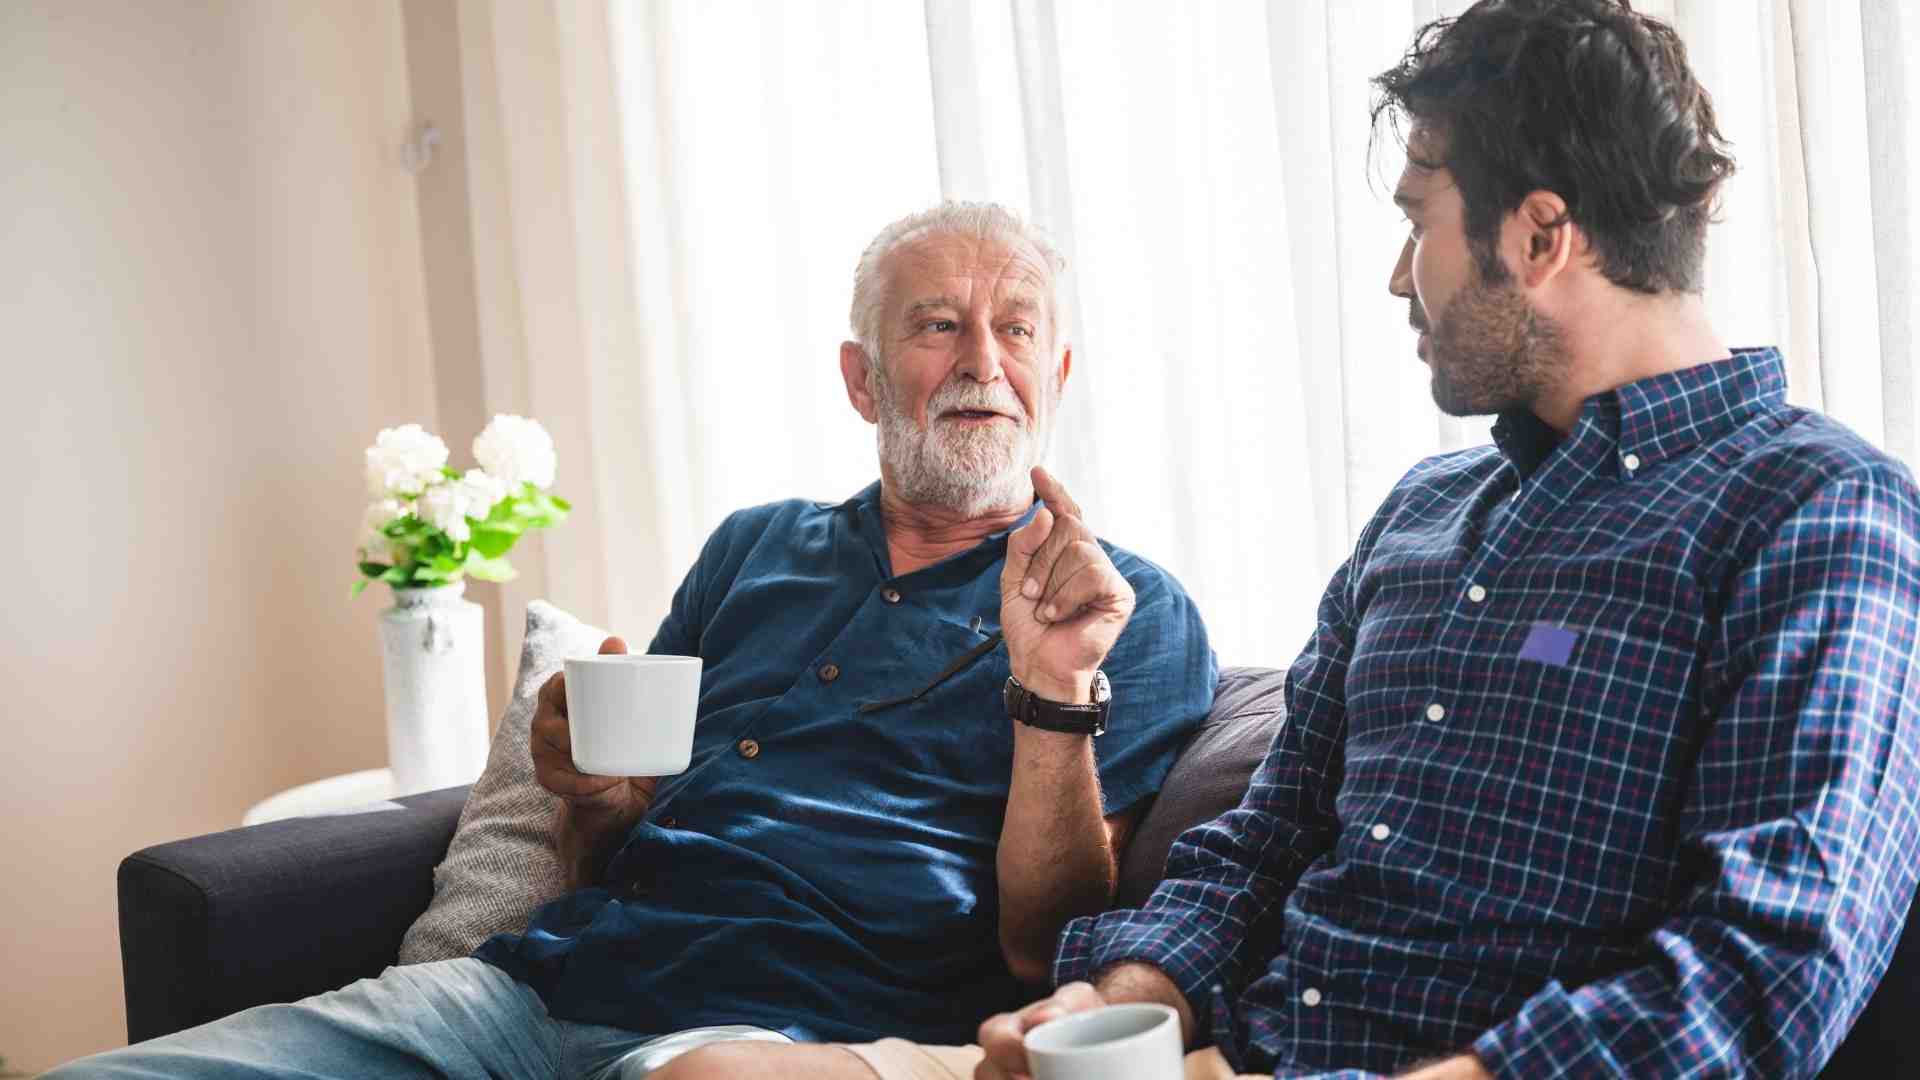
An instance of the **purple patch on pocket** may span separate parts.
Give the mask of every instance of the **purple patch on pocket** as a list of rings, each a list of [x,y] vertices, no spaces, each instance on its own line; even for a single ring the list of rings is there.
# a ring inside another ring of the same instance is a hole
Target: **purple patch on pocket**
[[[1522,647],[1518,658],[1556,666],[1564,666],[1569,659],[1579,636],[1577,632],[1557,625],[1546,623],[1534,623]]]

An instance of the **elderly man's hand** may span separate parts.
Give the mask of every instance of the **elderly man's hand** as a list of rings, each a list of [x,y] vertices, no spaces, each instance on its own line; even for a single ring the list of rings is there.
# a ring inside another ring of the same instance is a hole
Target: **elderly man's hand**
[[[1030,522],[1010,536],[1001,584],[1001,621],[1013,673],[1030,691],[1050,700],[1077,703],[1089,702],[1092,675],[1108,654],[1135,607],[1135,594],[1082,519],[1081,508],[1044,468],[1033,469],[1034,490],[1045,503]]]
[[[595,832],[623,829],[643,815],[655,796],[658,780],[650,777],[604,777],[578,772],[573,763],[564,672],[555,672],[538,691],[535,714],[530,725],[530,754],[537,783],[566,803],[573,827]],[[598,651],[603,655],[627,653],[625,642],[620,637],[608,637]]]

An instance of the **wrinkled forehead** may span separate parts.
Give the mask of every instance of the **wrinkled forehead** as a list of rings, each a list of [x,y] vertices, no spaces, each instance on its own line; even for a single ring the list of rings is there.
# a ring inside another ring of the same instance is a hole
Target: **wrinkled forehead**
[[[945,296],[972,304],[991,303],[995,308],[1032,307],[1053,311],[1055,281],[1050,265],[1036,248],[1018,237],[980,236],[960,233],[936,232],[907,241],[890,253],[883,265],[891,307],[909,306],[933,296]]]

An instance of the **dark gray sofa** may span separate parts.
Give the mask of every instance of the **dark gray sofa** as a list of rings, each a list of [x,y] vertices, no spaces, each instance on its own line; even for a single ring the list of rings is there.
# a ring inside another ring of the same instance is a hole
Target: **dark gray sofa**
[[[118,896],[129,1041],[139,1041],[194,1026],[253,1005],[295,1000],[374,975],[395,962],[402,936],[432,897],[432,872],[451,840],[468,789],[454,788],[396,800],[398,809],[274,822],[151,847],[127,857],[118,871]],[[1234,667],[1223,672],[1213,711],[1185,748],[1125,854],[1118,904],[1135,906],[1149,895],[1160,876],[1168,847],[1179,832],[1235,806],[1285,714],[1281,671]],[[1909,926],[1881,988],[1823,1076],[1833,1078],[1900,1076],[1920,1063],[1920,989],[1920,940]]]

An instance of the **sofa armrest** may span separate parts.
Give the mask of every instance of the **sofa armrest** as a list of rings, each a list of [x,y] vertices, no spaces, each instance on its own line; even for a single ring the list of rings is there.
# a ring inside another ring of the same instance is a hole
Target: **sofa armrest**
[[[363,812],[283,820],[150,847],[123,859],[118,872],[119,919],[129,1042],[136,1042],[191,1027],[255,1005],[295,1000],[377,974],[394,963],[404,931],[431,901],[434,870],[448,847],[468,791],[462,786],[408,797]]]

